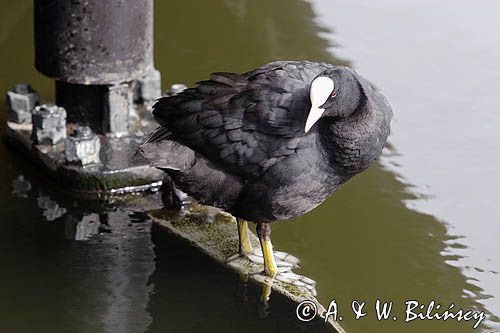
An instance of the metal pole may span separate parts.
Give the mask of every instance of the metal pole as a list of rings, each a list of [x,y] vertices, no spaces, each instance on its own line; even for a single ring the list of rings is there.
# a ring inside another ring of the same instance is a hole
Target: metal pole
[[[149,166],[146,161],[134,157],[137,147],[145,140],[144,136],[154,128],[155,124],[148,109],[155,100],[161,96],[161,75],[153,66],[153,0],[34,0],[35,58],[36,68],[45,75],[55,80],[56,104],[39,105],[38,93],[28,84],[18,84],[7,93],[7,134],[11,143],[22,150],[48,174],[66,188],[84,196],[104,198],[109,195],[141,191],[160,186],[163,173]]]
[[[56,103],[68,111],[68,122],[89,125],[95,132],[104,133],[126,134],[128,130],[128,114],[133,105],[132,81],[138,80],[154,73],[153,56],[153,0],[92,0],[78,1],[56,0],[34,0],[35,16],[34,24],[35,30],[35,66],[43,74],[56,80]]]
[[[56,80],[75,84],[96,85],[111,84],[138,79],[153,69],[153,0],[91,0],[79,1],[57,0],[35,0],[35,65],[40,72]]]

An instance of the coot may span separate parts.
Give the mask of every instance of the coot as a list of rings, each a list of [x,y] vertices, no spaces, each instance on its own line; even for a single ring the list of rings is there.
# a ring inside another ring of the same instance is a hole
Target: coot
[[[315,208],[353,176],[368,168],[380,154],[389,134],[392,111],[385,97],[373,89],[367,81],[350,68],[317,62],[303,61],[276,61],[242,74],[222,72],[212,74],[209,80],[198,82],[197,86],[174,96],[161,98],[154,106],[153,113],[160,126],[140,148],[141,153],[154,166],[166,171],[178,187],[201,203],[217,207],[237,217],[241,254],[253,252],[248,236],[247,221],[255,222],[263,253],[265,273],[275,277],[277,270],[270,239],[270,223],[299,216]]]

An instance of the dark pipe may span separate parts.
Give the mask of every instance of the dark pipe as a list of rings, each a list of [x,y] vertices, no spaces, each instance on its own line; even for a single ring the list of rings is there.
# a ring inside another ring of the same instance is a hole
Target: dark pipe
[[[35,16],[35,66],[42,73],[51,78],[68,83],[81,84],[109,84],[128,81],[139,78],[153,69],[152,37],[153,33],[153,0],[83,0],[79,1],[57,0],[34,0]]]

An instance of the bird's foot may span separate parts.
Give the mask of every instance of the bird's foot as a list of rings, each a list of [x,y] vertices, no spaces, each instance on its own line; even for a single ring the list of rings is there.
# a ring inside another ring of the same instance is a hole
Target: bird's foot
[[[276,274],[275,280],[283,283],[290,284],[298,288],[310,293],[314,296],[317,296],[316,286],[316,282],[310,278],[295,273],[290,271],[291,272],[287,272]]]
[[[293,269],[300,268],[300,262],[298,258],[292,255],[288,254],[284,252],[276,251],[274,255],[276,261],[277,269],[277,273],[284,273],[289,272]],[[264,257],[262,251],[259,249],[254,249],[251,253],[239,252],[231,256],[226,259],[226,263],[229,263],[235,260],[242,258],[246,258],[251,262],[258,265],[264,265]],[[267,275],[265,271],[263,271],[262,274]],[[261,274],[260,272],[256,274]]]
[[[290,271],[285,272],[279,272],[271,279],[269,284],[264,287],[261,299],[265,299],[268,295],[269,296],[272,285],[275,282],[279,282],[291,285],[303,290],[304,291],[311,294],[313,297],[317,296],[316,286],[316,282],[310,278],[295,273]],[[261,274],[267,276],[269,276],[267,272],[263,271],[255,274]]]
[[[298,258],[285,252],[275,251],[274,256],[277,268],[275,274],[271,275],[265,270],[255,274],[261,274],[267,276],[273,277],[272,281],[276,281],[292,285],[311,293],[313,296],[317,296],[316,286],[316,282],[309,278],[292,272],[292,269],[300,268],[300,262]],[[258,264],[264,264],[264,258],[260,250],[256,250],[252,253],[245,256],[252,262]],[[263,300],[266,296],[267,292],[263,290]],[[264,288],[270,292],[270,286]]]
[[[296,268],[300,268],[300,260],[296,257],[287,253],[279,251],[275,251],[274,256],[277,267],[277,273],[281,273],[288,272]],[[262,252],[260,249],[255,249],[252,253],[244,255],[252,262],[260,265],[264,264],[264,257]]]
[[[279,272],[272,278],[264,282],[262,286],[262,290],[260,298],[261,302],[266,303],[268,302],[271,294],[273,284],[278,282],[294,286],[315,297],[317,296],[316,285],[315,281],[307,277],[289,271],[287,272]],[[260,274],[268,275],[265,271]]]
[[[224,211],[220,209],[214,208],[213,208],[216,213],[217,214],[224,218],[232,221],[236,221],[236,218],[232,215],[231,214]]]
[[[274,280],[284,283],[290,284],[299,288],[304,289],[316,296],[316,282],[309,278],[292,272],[293,269],[300,268],[300,260],[294,256],[284,252],[276,251],[274,253],[277,269],[276,273],[274,276]],[[261,250],[255,250],[252,254],[240,255],[245,257],[254,264],[264,265],[264,259]],[[269,273],[264,270],[255,274],[259,274],[272,277]]]

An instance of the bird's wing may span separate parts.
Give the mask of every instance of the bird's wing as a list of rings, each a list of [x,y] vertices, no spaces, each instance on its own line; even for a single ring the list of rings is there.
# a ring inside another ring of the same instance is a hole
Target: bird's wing
[[[210,80],[199,82],[197,87],[189,89],[178,95],[160,99],[154,107],[155,119],[169,131],[168,139],[185,145],[201,154],[224,170],[247,179],[258,177],[267,169],[282,158],[294,153],[300,147],[304,132],[304,124],[310,107],[308,89],[311,78],[305,78],[298,67],[293,72],[285,67],[289,64],[281,62],[266,65],[254,71],[243,74],[225,73],[213,73]]]

